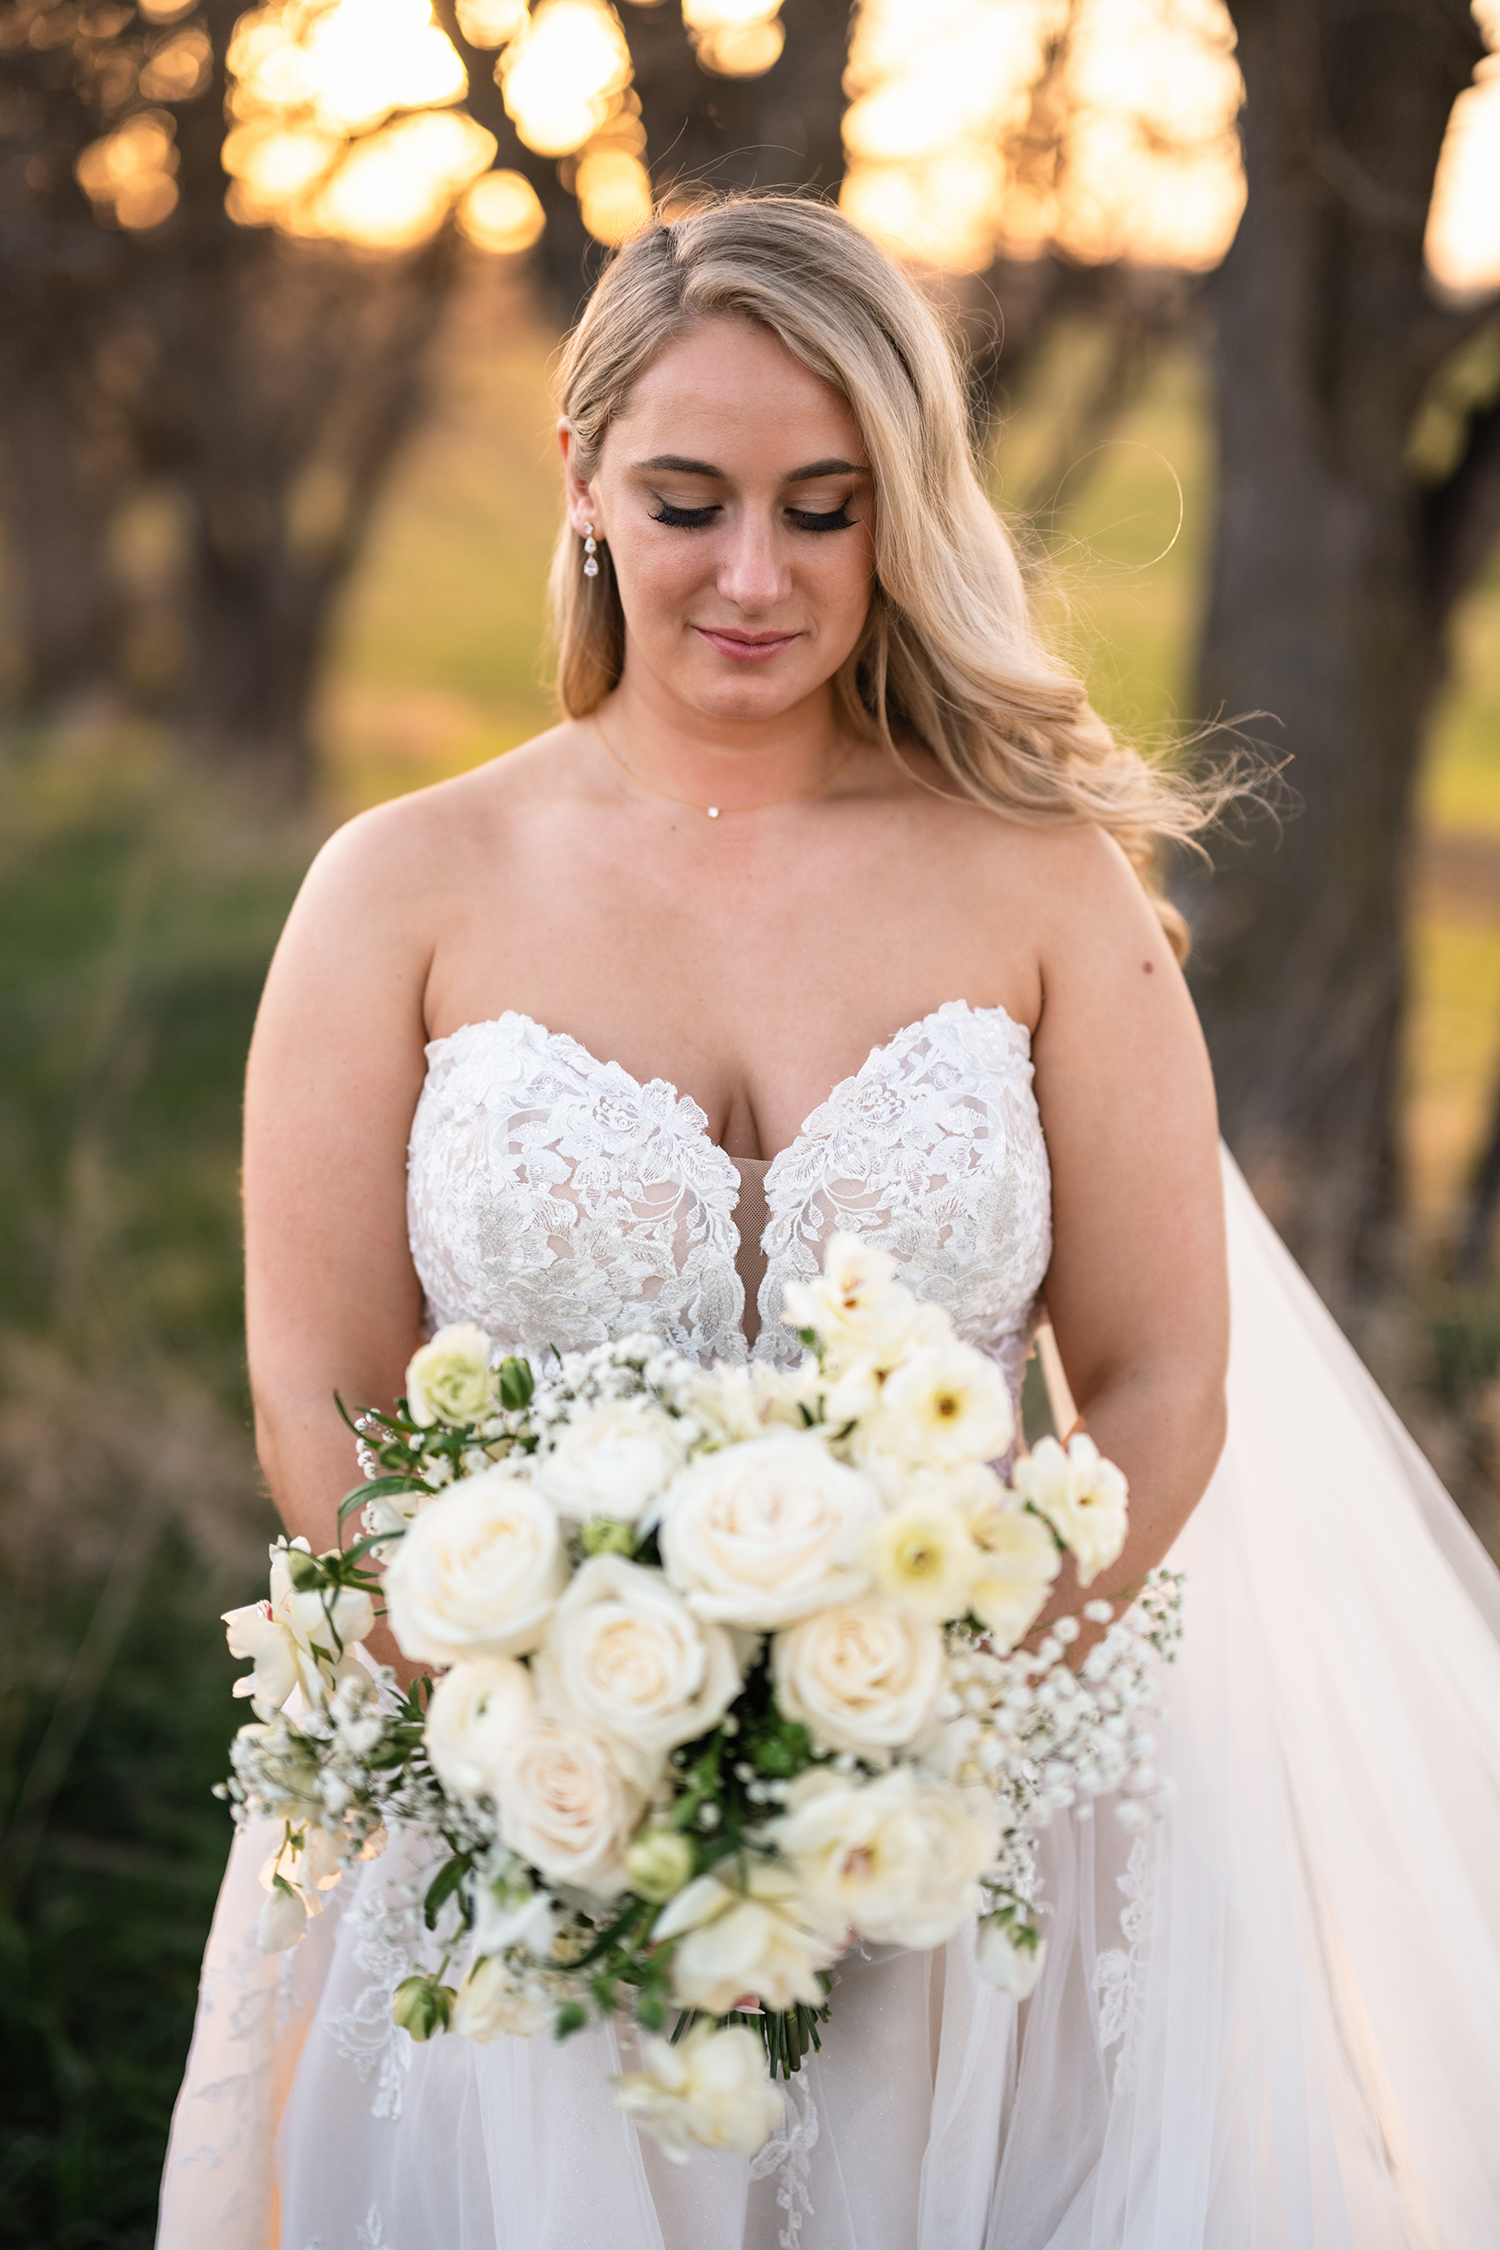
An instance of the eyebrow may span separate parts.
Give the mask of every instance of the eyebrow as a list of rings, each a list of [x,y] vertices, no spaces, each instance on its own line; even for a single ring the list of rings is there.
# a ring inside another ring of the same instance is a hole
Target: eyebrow
[[[671,455],[659,455],[637,463],[636,468],[641,471],[686,474],[727,482],[722,471],[712,464],[686,457]],[[829,457],[807,465],[789,473],[781,482],[788,485],[811,481],[824,477],[844,474],[865,475],[869,473],[867,465],[854,463],[838,457]]]

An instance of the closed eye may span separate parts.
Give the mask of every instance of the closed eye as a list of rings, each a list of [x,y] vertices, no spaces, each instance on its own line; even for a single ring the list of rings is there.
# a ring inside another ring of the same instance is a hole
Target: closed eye
[[[848,515],[846,505],[841,505],[838,509],[831,511],[810,511],[791,509],[787,511],[789,518],[796,527],[802,530],[815,533],[841,530],[854,527],[855,520]]]
[[[675,528],[697,529],[706,527],[720,511],[715,505],[698,508],[685,508],[677,507],[658,496],[657,509],[651,512],[651,520]]]

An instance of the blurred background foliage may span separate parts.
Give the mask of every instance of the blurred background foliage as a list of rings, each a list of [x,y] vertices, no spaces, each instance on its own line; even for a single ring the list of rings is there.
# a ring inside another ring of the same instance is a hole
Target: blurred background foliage
[[[1218,849],[1211,882],[1179,870],[1230,1137],[1264,1199],[1487,1539],[1500,1552],[1500,1299],[1491,1264],[1500,1164],[1500,89],[1500,10],[1459,0],[676,0],[672,0],[0,0],[0,1667],[1,2242],[143,2246],[228,1824],[210,1793],[234,1719],[217,1611],[256,1593],[270,1521],[250,1447],[238,1305],[239,1080],[261,978],[281,920],[318,840],[353,809],[494,757],[550,722],[542,590],[557,501],[547,379],[558,340],[610,251],[648,216],[726,186],[773,185],[835,197],[933,289],[967,350],[976,435],[1025,544],[1051,629],[1112,721],[1171,756],[1226,715],[1288,768],[1283,821],[1252,821]]]

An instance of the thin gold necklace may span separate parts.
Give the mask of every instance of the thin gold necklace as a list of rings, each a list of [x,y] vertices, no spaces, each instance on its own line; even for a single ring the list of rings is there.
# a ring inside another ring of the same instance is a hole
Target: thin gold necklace
[[[786,796],[749,806],[721,808],[716,805],[706,805],[660,789],[644,781],[611,746],[597,717],[590,713],[590,719],[607,754],[626,776],[644,791],[704,813],[711,819],[718,819],[723,811],[736,812],[766,809],[802,798],[828,786],[851,760],[859,746],[857,741],[827,774],[811,784]]]

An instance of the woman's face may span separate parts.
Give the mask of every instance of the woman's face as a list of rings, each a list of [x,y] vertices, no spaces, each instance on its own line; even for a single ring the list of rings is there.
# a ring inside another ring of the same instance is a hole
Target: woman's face
[[[872,485],[861,435],[847,400],[797,361],[770,332],[742,319],[719,318],[705,323],[667,347],[639,379],[625,412],[607,430],[596,475],[584,485],[568,470],[570,516],[577,532],[589,521],[610,550],[626,622],[626,677],[631,686],[644,686],[643,673],[693,711],[725,720],[773,719],[823,689],[859,640],[873,588]],[[561,435],[567,457],[572,434],[565,423]]]

